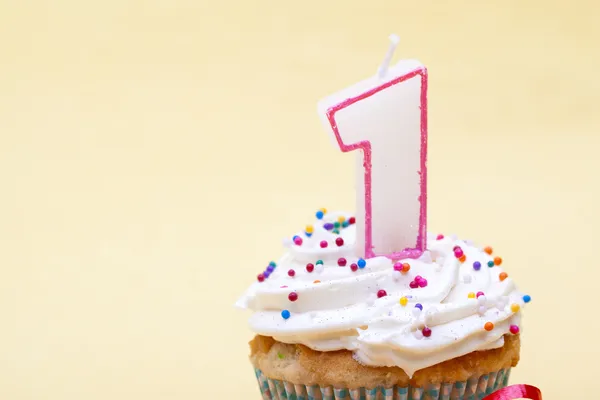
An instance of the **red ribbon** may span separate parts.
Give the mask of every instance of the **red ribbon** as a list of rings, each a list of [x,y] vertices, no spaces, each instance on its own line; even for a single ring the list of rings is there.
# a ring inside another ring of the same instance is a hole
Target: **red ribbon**
[[[487,396],[482,400],[511,400],[524,398],[534,400],[542,400],[541,391],[537,388],[533,386],[529,385],[521,384],[513,385],[506,387]]]

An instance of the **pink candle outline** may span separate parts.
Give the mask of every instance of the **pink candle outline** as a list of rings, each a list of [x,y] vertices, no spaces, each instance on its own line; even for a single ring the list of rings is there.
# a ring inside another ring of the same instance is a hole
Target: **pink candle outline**
[[[328,109],[326,114],[338,144],[342,152],[347,152],[359,149],[363,150],[364,183],[365,187],[365,257],[372,258],[377,256],[373,250],[372,237],[372,226],[371,221],[372,213],[371,190],[371,145],[369,139],[346,145],[342,140],[334,115],[339,111],[373,95],[387,88],[420,75],[421,79],[421,92],[420,99],[421,121],[420,128],[421,138],[420,161],[420,195],[418,199],[420,204],[419,227],[415,247],[392,253],[379,255],[393,259],[412,258],[418,258],[426,250],[427,194],[427,168],[426,164],[427,158],[427,70],[424,66],[367,91],[357,96],[349,98]]]

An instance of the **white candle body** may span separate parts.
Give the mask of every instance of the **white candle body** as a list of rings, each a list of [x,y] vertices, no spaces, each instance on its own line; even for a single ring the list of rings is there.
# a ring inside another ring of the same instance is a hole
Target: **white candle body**
[[[357,212],[356,216],[357,230],[357,252],[359,256],[371,257],[384,255],[393,258],[420,256],[426,245],[426,152],[427,140],[426,101],[427,77],[425,66],[414,60],[404,60],[389,68],[383,76],[374,76],[326,98],[319,103],[319,113],[337,145],[344,151],[361,150],[357,152],[356,194]]]

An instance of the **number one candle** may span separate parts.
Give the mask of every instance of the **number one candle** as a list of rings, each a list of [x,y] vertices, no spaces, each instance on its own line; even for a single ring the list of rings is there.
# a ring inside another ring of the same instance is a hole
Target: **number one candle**
[[[376,75],[319,101],[319,113],[335,141],[343,152],[358,150],[356,182],[357,204],[357,254],[366,257],[384,256],[394,259],[420,256],[426,247],[426,177],[427,133],[427,70],[420,62],[413,60],[402,60],[393,66],[389,65],[398,41],[398,37],[392,34],[390,48]]]

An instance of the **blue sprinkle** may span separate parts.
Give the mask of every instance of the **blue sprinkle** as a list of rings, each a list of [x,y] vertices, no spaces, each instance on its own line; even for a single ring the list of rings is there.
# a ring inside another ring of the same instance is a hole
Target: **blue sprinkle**
[[[348,221],[344,221],[342,224],[342,228],[343,227],[345,228],[349,226],[349,222]]]
[[[523,296],[523,300],[525,303],[529,303],[531,300],[531,296],[529,295],[525,295]]]
[[[362,269],[363,268],[366,266],[366,261],[364,259],[360,258],[357,262],[358,267]]]
[[[332,230],[334,227],[333,223],[326,223],[323,225],[324,229],[328,230]]]
[[[423,309],[423,307],[420,303],[416,303],[415,306],[415,308],[419,308],[422,312]]]
[[[489,260],[487,264],[489,268],[494,267],[494,262],[495,261],[491,260],[490,261]]]
[[[305,234],[309,239],[312,235],[312,233],[305,232]]]
[[[290,311],[286,310],[283,310],[281,313],[282,318],[286,319],[286,320],[290,318],[291,314],[290,315]]]
[[[267,278],[270,276],[271,273],[272,272],[267,269],[263,274],[264,277]]]
[[[269,265],[266,270],[266,272],[270,273],[269,274],[273,272],[275,268],[274,266],[270,265]]]
[[[481,263],[479,261],[475,261],[473,264],[474,271],[475,270],[479,271],[481,267]]]
[[[316,212],[316,215],[317,219],[322,219],[324,215],[324,213],[323,212],[319,210],[319,211]]]

